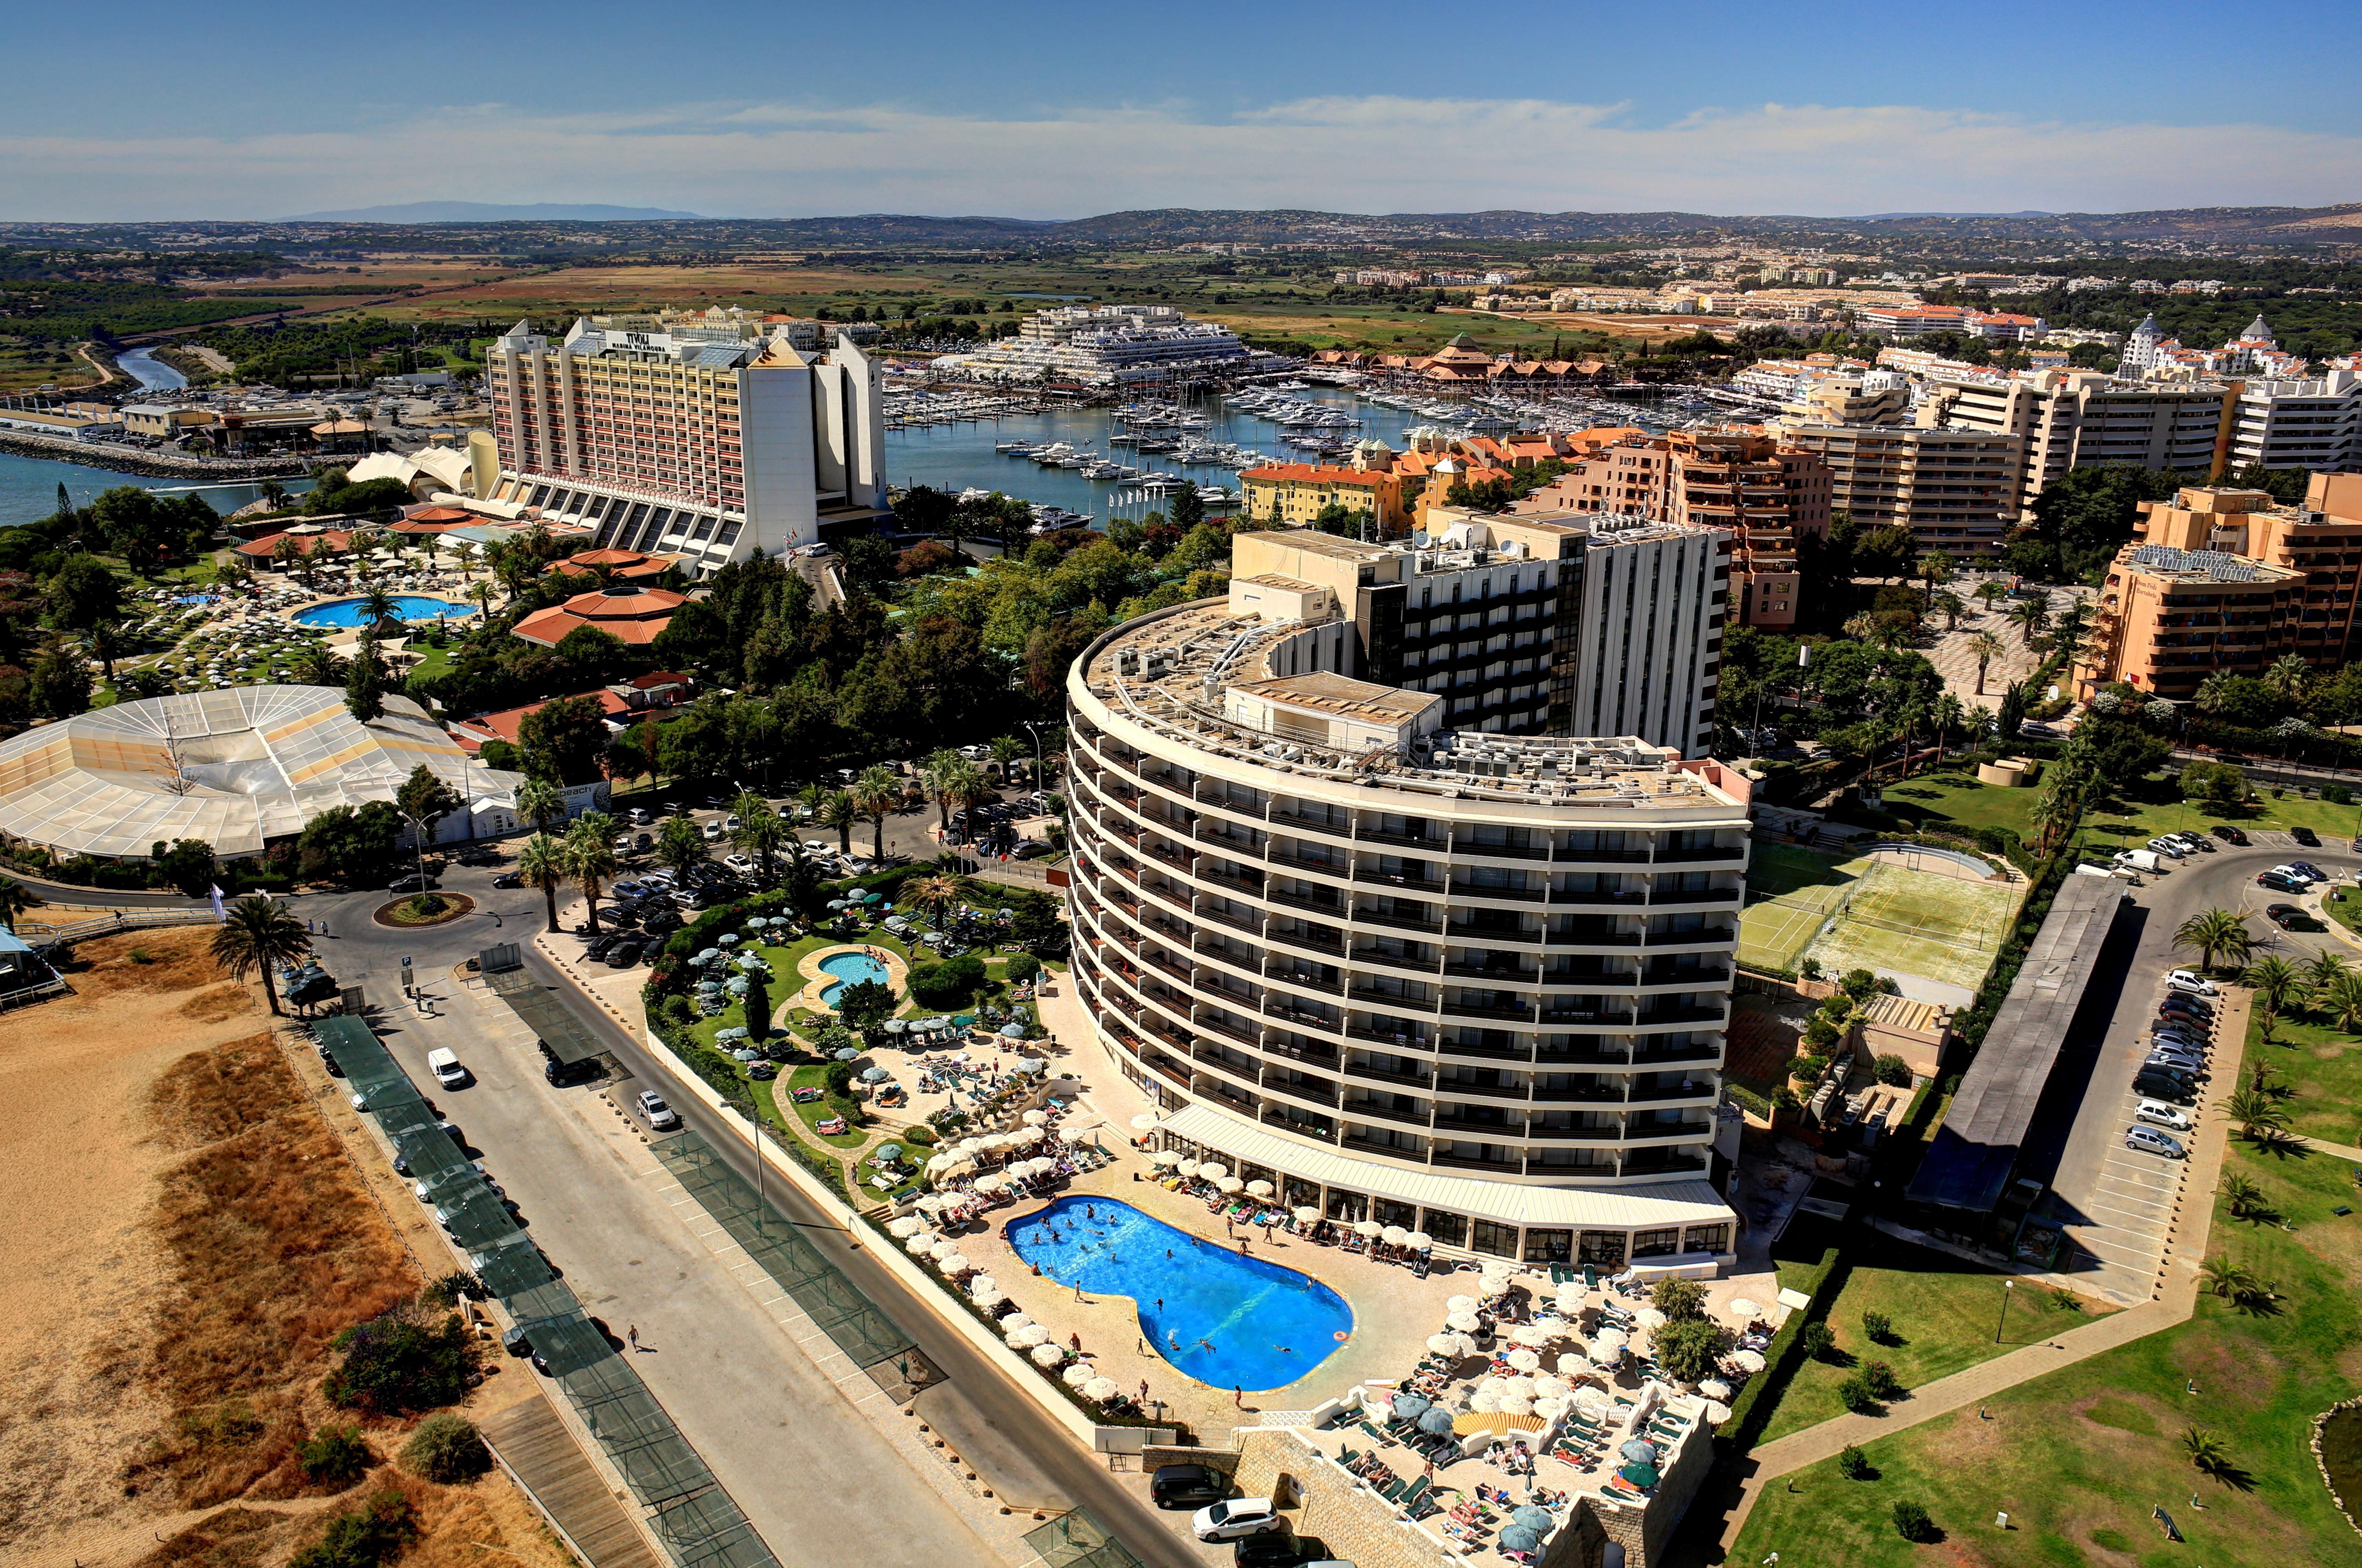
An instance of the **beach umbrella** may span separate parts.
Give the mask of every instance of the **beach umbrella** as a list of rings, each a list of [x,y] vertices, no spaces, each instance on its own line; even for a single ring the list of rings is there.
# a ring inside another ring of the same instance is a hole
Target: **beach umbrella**
[[[879,1146],[876,1153],[878,1159],[887,1161],[899,1160],[903,1154],[903,1147],[900,1143],[890,1143]]]
[[[1472,1409],[1481,1413],[1497,1413],[1500,1409],[1501,1395],[1490,1389],[1481,1389],[1473,1397],[1471,1402]]]
[[[924,1221],[915,1215],[906,1215],[893,1220],[888,1226],[889,1233],[899,1239],[907,1239],[916,1235],[925,1229]]]
[[[999,1326],[1005,1336],[1013,1334],[1022,1329],[1034,1324],[1034,1320],[1027,1314],[1021,1310],[999,1320]]]
[[[873,1084],[884,1082],[891,1076],[882,1067],[874,1066],[864,1070],[861,1075],[863,1081]]]
[[[1004,1176],[995,1173],[979,1177],[974,1184],[975,1189],[979,1192],[989,1194],[1000,1191],[1008,1185]]]
[[[1019,1040],[1024,1038],[1024,1026],[1021,1022],[1011,1021],[1002,1026],[1000,1032],[1005,1039]]]
[[[1417,1251],[1423,1253],[1430,1251],[1432,1246],[1432,1239],[1429,1234],[1423,1231],[1413,1231],[1407,1234],[1404,1244]]]
[[[1006,1295],[997,1290],[979,1293],[972,1293],[971,1298],[978,1308],[988,1310],[1010,1300]]]
[[[1260,1199],[1267,1199],[1274,1196],[1275,1190],[1272,1183],[1261,1179],[1245,1183],[1245,1190],[1248,1195]]]
[[[1161,1125],[1161,1118],[1155,1112],[1142,1112],[1131,1118],[1130,1123],[1133,1130],[1146,1132]]]
[[[1595,1353],[1602,1351],[1619,1351],[1628,1343],[1628,1336],[1621,1331],[1611,1327],[1600,1330],[1593,1340],[1593,1349]]]
[[[1098,1375],[1097,1369],[1089,1363],[1078,1361],[1065,1368],[1061,1375],[1063,1380],[1070,1386],[1077,1388]]]
[[[1595,1385],[1585,1385],[1577,1389],[1574,1397],[1576,1405],[1580,1408],[1588,1410],[1604,1410],[1613,1405],[1613,1398],[1605,1389]]]
[[[1309,1206],[1295,1208],[1292,1211],[1293,1218],[1297,1223],[1309,1225],[1317,1221],[1319,1217],[1319,1209]]]
[[[1573,1401],[1569,1398],[1561,1397],[1538,1398],[1535,1403],[1534,1413],[1547,1421],[1555,1421],[1564,1415],[1572,1407]]]
[[[1381,1239],[1388,1245],[1398,1246],[1404,1244],[1407,1232],[1400,1226],[1389,1225],[1383,1228],[1380,1233]]]
[[[1453,1296],[1448,1298],[1444,1306],[1449,1313],[1473,1313],[1480,1304],[1474,1297],[1463,1294]]]
[[[1570,1281],[1561,1286],[1556,1297],[1556,1305],[1560,1312],[1571,1317],[1579,1314],[1584,1307],[1584,1292],[1579,1282]]]
[[[834,1059],[841,1062],[851,1062],[856,1060],[861,1053],[857,1048],[847,1047],[835,1052]]]
[[[1175,1167],[1177,1173],[1186,1179],[1194,1179],[1201,1170],[1200,1163],[1193,1159],[1184,1158],[1177,1162]]]
[[[1733,1353],[1730,1358],[1732,1364],[1743,1372],[1751,1375],[1762,1372],[1767,1364],[1765,1357],[1759,1352],[1742,1349]]]
[[[905,1242],[906,1250],[915,1255],[923,1255],[929,1253],[936,1238],[923,1232],[911,1236]]]
[[[1391,1414],[1395,1419],[1407,1420],[1415,1419],[1432,1408],[1432,1402],[1421,1396],[1405,1393],[1395,1396],[1390,1404]]]
[[[1383,1228],[1374,1220],[1364,1220],[1354,1222],[1353,1229],[1356,1234],[1366,1238],[1377,1236]]]
[[[946,1275],[955,1275],[967,1272],[973,1265],[966,1255],[955,1251],[937,1259],[939,1268]]]
[[[1518,1264],[1511,1260],[1496,1257],[1487,1257],[1480,1262],[1480,1274],[1488,1280],[1495,1277],[1506,1278],[1517,1273]]]
[[[1027,1323],[1010,1334],[1009,1342],[1012,1348],[1020,1350],[1033,1350],[1047,1347],[1048,1329],[1037,1323]],[[1048,1364],[1054,1364],[1055,1357]]]
[[[1119,1386],[1113,1380],[1101,1376],[1092,1378],[1082,1386],[1081,1393],[1086,1398],[1102,1402],[1114,1397],[1119,1391]]]
[[[1496,1540],[1497,1547],[1504,1551],[1531,1552],[1540,1549],[1541,1539],[1540,1533],[1527,1527],[1512,1525],[1501,1532]]]
[[[1518,1345],[1539,1348],[1558,1336],[1558,1331],[1551,1325],[1534,1322],[1517,1324],[1509,1331],[1509,1337]]]
[[[1157,1150],[1151,1154],[1151,1164],[1160,1167],[1168,1167],[1177,1165],[1182,1157],[1175,1150]]]
[[[1243,1187],[1244,1184],[1239,1177],[1232,1176],[1224,1176],[1217,1180],[1216,1185],[1220,1191],[1226,1194],[1238,1194]]]
[[[1572,1393],[1571,1385],[1562,1377],[1542,1373],[1533,1378],[1537,1398],[1563,1398]]]
[[[1052,1343],[1037,1343],[1031,1352],[1032,1358],[1037,1365],[1046,1368],[1055,1366],[1065,1360],[1066,1353],[1064,1348]]]
[[[884,1025],[885,1031],[889,1034],[902,1034],[908,1027],[907,1021],[897,1019],[889,1019]]]
[[[1479,1322],[1473,1313],[1459,1312],[1451,1314],[1446,1319],[1446,1326],[1456,1332],[1463,1334],[1473,1334],[1479,1330]]]
[[[1635,1439],[1623,1443],[1618,1451],[1621,1457],[1631,1463],[1654,1464],[1658,1458],[1658,1451],[1653,1444],[1644,1440]]]
[[[1046,1113],[1038,1110],[1025,1111],[1021,1119],[1028,1127],[1040,1128],[1045,1125],[1049,1119]]]
[[[972,1156],[984,1152],[988,1146],[984,1139],[977,1137],[970,1137],[962,1140],[955,1147],[960,1152]]]
[[[1633,1485],[1644,1491],[1653,1488],[1659,1483],[1660,1475],[1654,1465],[1636,1463],[1623,1467],[1618,1474]],[[1504,1540],[1511,1532],[1504,1531]]]
[[[1453,1429],[1454,1423],[1451,1411],[1437,1407],[1429,1409],[1418,1418],[1418,1427],[1422,1433],[1437,1436],[1449,1434]]]
[[[1499,1397],[1499,1410],[1504,1414],[1523,1416],[1533,1414],[1534,1407],[1530,1398],[1514,1394],[1506,1394]]]
[[[1476,1389],[1498,1395],[1507,1390],[1507,1379],[1500,1375],[1495,1374],[1484,1376],[1475,1385]]]
[[[1652,1331],[1666,1325],[1669,1320],[1664,1312],[1652,1308],[1644,1308],[1635,1313],[1635,1321],[1639,1327]]]
[[[1720,1379],[1709,1378],[1701,1381],[1697,1386],[1699,1393],[1711,1400],[1727,1401],[1731,1397],[1733,1391],[1728,1384]]]
[[[1429,1353],[1440,1355],[1458,1355],[1461,1352],[1461,1342],[1456,1335],[1446,1332],[1440,1332],[1429,1337],[1426,1342]]]
[[[1703,1413],[1705,1419],[1709,1425],[1717,1427],[1729,1419],[1732,1412],[1728,1404],[1709,1399],[1705,1406]]]
[[[1217,1181],[1230,1173],[1227,1165],[1221,1163],[1209,1161],[1201,1163],[1197,1173],[1205,1179]]]
[[[1740,1297],[1732,1299],[1727,1309],[1731,1314],[1743,1320],[1750,1320],[1761,1315],[1761,1308],[1750,1298]]]
[[[1513,1526],[1546,1532],[1555,1525],[1555,1518],[1546,1509],[1531,1504],[1517,1507],[1509,1516]]]
[[[1504,1395],[1530,1399],[1536,1397],[1537,1389],[1534,1377],[1527,1375],[1518,1375],[1505,1379],[1501,1391]]]
[[[1507,1359],[1510,1365],[1522,1372],[1532,1373],[1540,1368],[1540,1356],[1530,1349],[1519,1348],[1509,1352]]]
[[[1009,1136],[1010,1144],[1013,1147],[1028,1147],[1039,1144],[1046,1135],[1043,1129],[1038,1126],[1026,1128]]]

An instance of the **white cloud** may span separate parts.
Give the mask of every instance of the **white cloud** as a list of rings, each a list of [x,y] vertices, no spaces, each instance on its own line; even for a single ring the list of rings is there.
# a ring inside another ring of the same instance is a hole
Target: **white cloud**
[[[414,200],[613,202],[755,216],[885,211],[1062,218],[1136,207],[1308,207],[1352,213],[1490,209],[1840,214],[1893,210],[2114,210],[2211,204],[2312,204],[2354,197],[2362,139],[2254,124],[2199,126],[2047,122],[1921,108],[1783,105],[1700,112],[1664,126],[1636,123],[1620,105],[1330,95],[1280,104],[1216,121],[1164,105],[995,118],[944,115],[906,104],[839,110],[798,104],[700,104],[608,115],[531,116],[497,104],[436,111],[410,120],[311,134],[162,138],[0,138],[0,214],[21,219],[250,216]]]

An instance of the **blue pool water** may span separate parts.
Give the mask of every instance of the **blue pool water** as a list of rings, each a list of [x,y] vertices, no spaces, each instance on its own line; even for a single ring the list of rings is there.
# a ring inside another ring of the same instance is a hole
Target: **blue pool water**
[[[405,622],[423,622],[446,617],[456,620],[472,616],[476,609],[469,604],[417,595],[393,595],[392,599],[395,617]],[[355,627],[363,624],[363,600],[356,598],[313,606],[296,613],[295,623],[309,626],[336,627]]]
[[[822,1004],[834,1008],[834,997],[844,985],[871,981],[889,984],[890,973],[885,965],[865,954],[857,953],[842,953],[822,960],[819,966],[822,971],[838,978],[822,992]]]
[[[1352,1309],[1336,1292],[1313,1278],[1215,1241],[1202,1240],[1119,1201],[1069,1197],[1005,1228],[1017,1254],[1050,1277],[1089,1293],[1127,1296],[1135,1302],[1143,1334],[1166,1362],[1191,1377],[1215,1387],[1268,1391],[1298,1381],[1340,1349],[1353,1327]]]

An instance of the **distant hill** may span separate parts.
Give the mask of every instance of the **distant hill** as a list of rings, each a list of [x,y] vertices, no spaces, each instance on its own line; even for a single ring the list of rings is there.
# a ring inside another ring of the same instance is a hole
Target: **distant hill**
[[[557,222],[679,221],[699,220],[702,215],[682,211],[597,204],[499,204],[446,201],[420,202],[301,215],[282,221],[296,222],[363,222],[402,224],[475,223],[521,221]]]

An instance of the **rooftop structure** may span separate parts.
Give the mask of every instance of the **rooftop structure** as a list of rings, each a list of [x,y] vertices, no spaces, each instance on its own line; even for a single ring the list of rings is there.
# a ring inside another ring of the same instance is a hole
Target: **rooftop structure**
[[[1309,535],[1247,535],[1287,554],[1288,568],[1234,580],[1229,601],[1198,602],[1125,624],[1087,648],[1067,678],[1074,741],[1076,977],[1109,1058],[1171,1111],[1165,1132],[1333,1215],[1339,1203],[1434,1237],[1439,1248],[1555,1262],[1716,1261],[1730,1255],[1732,1217],[1707,1178],[1748,823],[1744,779],[1636,736],[1512,735],[1450,726],[1451,698],[1350,675],[1377,616],[1368,596],[1403,559],[1380,547]]]
[[[519,774],[480,767],[417,704],[402,696],[387,696],[383,715],[364,724],[348,713],[339,690],[269,684],[122,702],[36,728],[0,743],[0,835],[61,855],[145,859],[158,842],[200,838],[226,859],[261,854],[270,841],[293,837],[323,810],[391,799],[415,767],[424,765],[470,803],[440,825],[450,837],[501,830],[511,828]]]
[[[542,609],[519,620],[511,630],[521,640],[554,647],[578,627],[592,626],[636,646],[651,643],[663,632],[686,595],[634,582],[620,582],[573,596],[561,604]]]
[[[1023,320],[1018,336],[989,347],[939,358],[935,365],[948,370],[1026,380],[1069,381],[1089,385],[1131,384],[1191,371],[1244,368],[1252,352],[1227,326],[1189,318],[1175,306],[1129,305],[1065,306],[1036,312]]]

